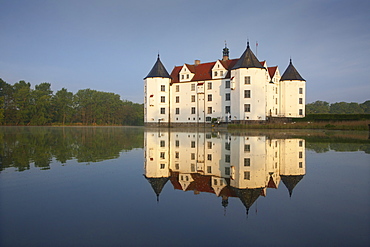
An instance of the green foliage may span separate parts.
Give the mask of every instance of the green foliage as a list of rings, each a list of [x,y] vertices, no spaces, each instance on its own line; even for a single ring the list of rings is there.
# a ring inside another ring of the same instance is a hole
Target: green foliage
[[[79,90],[75,95],[64,88],[53,94],[50,83],[43,83],[36,85],[34,91],[31,87],[31,84],[24,81],[17,82],[13,86],[0,79],[0,124],[5,125],[44,125],[59,124],[63,125],[68,124],[99,125],[143,125],[144,117],[143,105],[121,100],[118,94],[104,92],[88,89]]]
[[[370,100],[368,100],[361,104],[360,104],[353,102],[349,103],[345,102],[339,102],[331,104],[327,102],[323,101],[314,101],[316,102],[306,104],[306,114],[324,114],[328,113],[335,114],[364,114],[362,113],[369,114],[370,112]]]

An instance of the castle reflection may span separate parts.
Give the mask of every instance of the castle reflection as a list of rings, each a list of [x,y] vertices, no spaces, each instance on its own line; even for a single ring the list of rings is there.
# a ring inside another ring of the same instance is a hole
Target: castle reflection
[[[305,141],[301,139],[276,139],[266,136],[248,136],[232,135],[228,133],[156,131],[146,131],[144,136],[145,160],[145,177],[151,185],[158,199],[161,192],[169,180],[175,190],[192,191],[196,194],[203,193],[212,193],[221,198],[223,207],[228,206],[228,197],[238,197],[244,205],[248,213],[249,209],[259,197],[267,195],[267,189],[278,189],[281,180],[291,196],[294,188],[305,174]]]

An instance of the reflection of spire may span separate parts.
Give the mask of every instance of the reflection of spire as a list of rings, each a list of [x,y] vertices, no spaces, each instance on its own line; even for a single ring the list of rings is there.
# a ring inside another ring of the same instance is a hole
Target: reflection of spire
[[[228,197],[226,196],[222,196],[222,205],[224,208],[224,216],[226,216],[226,209],[228,205]]]
[[[303,177],[303,175],[282,175],[280,176],[284,184],[287,188],[289,192],[290,198],[292,195],[292,193],[294,188]]]
[[[258,198],[261,194],[261,192],[263,188],[249,189],[240,189],[232,187],[235,193],[239,198],[242,202],[246,208],[246,212],[248,216],[249,210],[249,209]]]
[[[149,178],[144,175],[144,177],[148,180],[152,187],[157,197],[157,202],[159,202],[159,196],[162,190],[169,179],[169,177],[150,178]]]

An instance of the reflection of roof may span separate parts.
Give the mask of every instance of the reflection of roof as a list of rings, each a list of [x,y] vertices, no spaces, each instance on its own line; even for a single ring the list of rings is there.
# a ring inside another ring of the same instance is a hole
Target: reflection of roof
[[[157,201],[159,197],[159,195],[167,182],[169,179],[169,177],[150,178],[149,178],[144,175],[144,177],[148,180],[157,196]]]
[[[249,209],[262,193],[263,188],[249,189],[240,189],[232,187],[232,188],[235,192],[235,193],[240,199],[246,208],[247,210],[247,215],[249,210]]]
[[[276,189],[277,187],[274,181],[272,176],[271,175],[267,185],[268,188],[272,188]]]
[[[289,192],[290,197],[291,196],[294,188],[303,177],[303,175],[281,175],[280,177],[284,184],[287,188]]]

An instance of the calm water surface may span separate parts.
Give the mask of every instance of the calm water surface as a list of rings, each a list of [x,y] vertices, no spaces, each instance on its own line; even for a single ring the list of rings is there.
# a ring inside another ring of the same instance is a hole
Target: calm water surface
[[[370,246],[370,144],[368,132],[240,132],[164,129],[84,127],[0,127],[0,246],[267,246]]]

